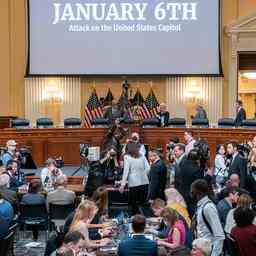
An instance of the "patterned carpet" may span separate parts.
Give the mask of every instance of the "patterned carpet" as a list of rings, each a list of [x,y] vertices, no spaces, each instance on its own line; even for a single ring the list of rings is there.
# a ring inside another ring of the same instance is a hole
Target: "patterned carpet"
[[[33,241],[32,236],[32,232],[28,231],[24,232],[25,231],[18,231],[15,238],[14,249],[14,255],[17,256],[44,256],[46,236],[44,231],[40,231],[38,241]]]

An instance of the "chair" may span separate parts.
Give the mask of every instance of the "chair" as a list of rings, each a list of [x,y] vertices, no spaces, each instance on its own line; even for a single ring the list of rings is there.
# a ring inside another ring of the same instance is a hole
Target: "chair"
[[[42,227],[46,232],[46,241],[48,237],[48,223],[49,223],[48,219],[48,215],[47,211],[46,206],[45,204],[37,205],[32,205],[20,204],[20,215],[18,221],[21,225],[24,225],[24,229],[25,231],[27,226],[38,227]]]
[[[171,118],[168,122],[168,127],[181,128],[185,128],[186,126],[186,120],[183,118]]]
[[[147,118],[149,119],[144,119],[141,125],[143,129],[144,128],[152,128],[159,127],[160,125],[160,120],[157,118]]]
[[[59,205],[50,203],[49,206],[49,215],[50,221],[52,221],[55,225],[58,228],[63,225],[64,225],[65,221],[69,214],[75,210],[75,205],[73,204],[63,205]]]
[[[128,212],[128,192],[126,191],[122,194],[118,191],[114,191],[110,190],[109,192],[108,190],[108,198],[109,204],[108,206],[109,212],[108,214],[110,218],[115,218],[122,212]]]
[[[241,127],[244,128],[252,129],[256,129],[256,119],[245,119],[247,120],[243,120]]]
[[[221,128],[230,128],[235,127],[235,122],[233,118],[222,118],[218,120],[218,127]]]
[[[103,118],[96,118],[92,120],[91,124],[93,128],[108,128],[110,124],[110,123],[109,119]]]
[[[29,128],[30,123],[29,120],[21,118],[16,118],[18,119],[11,120],[11,128],[22,129]]]
[[[82,123],[80,118],[67,118],[65,119],[64,120],[64,127],[67,128],[79,128],[81,127],[81,123]]]
[[[209,126],[209,120],[207,119],[193,118],[192,121],[192,126],[194,126],[204,128],[208,128]]]
[[[37,128],[52,128],[53,126],[53,121],[49,118],[39,118],[38,120],[37,118],[36,124]]]
[[[15,232],[14,231],[10,231],[12,232],[8,232],[10,233],[0,241],[0,255],[3,256],[8,256],[13,255],[11,256],[15,255],[13,253],[14,241]]]

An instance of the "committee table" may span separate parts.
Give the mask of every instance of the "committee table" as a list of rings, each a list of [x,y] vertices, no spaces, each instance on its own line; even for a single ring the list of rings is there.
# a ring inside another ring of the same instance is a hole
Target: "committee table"
[[[16,140],[19,144],[18,147],[24,146],[28,148],[31,152],[34,160],[38,166],[42,165],[48,157],[55,157],[62,156],[64,159],[65,165],[80,165],[80,153],[79,155],[80,144],[88,144],[94,146],[101,146],[103,138],[107,131],[107,129],[101,128],[54,128],[50,129],[23,129],[19,130],[15,129],[0,129],[0,146],[5,146],[7,140],[12,139]],[[209,144],[211,155],[211,164],[215,156],[216,145],[224,143],[230,140],[236,140],[241,143],[252,139],[256,134],[256,129],[242,129],[230,128],[226,129],[222,128],[190,128],[194,133],[194,137],[205,139]],[[187,128],[142,128],[138,126],[131,126],[128,130],[128,135],[135,131],[139,132],[143,143],[149,145],[149,148],[162,148],[165,153],[166,145],[171,137],[176,136],[180,138],[181,142],[184,142],[184,132]]]

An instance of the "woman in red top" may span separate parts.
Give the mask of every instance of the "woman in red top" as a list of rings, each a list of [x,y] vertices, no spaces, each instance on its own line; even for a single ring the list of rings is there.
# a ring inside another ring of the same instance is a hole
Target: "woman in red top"
[[[175,248],[184,245],[186,241],[186,231],[185,226],[182,220],[179,220],[178,214],[174,209],[167,207],[163,210],[162,214],[163,220],[165,223],[170,229],[167,239],[162,240],[158,240],[158,245],[161,245],[170,248]]]
[[[238,248],[239,254],[239,256],[250,256],[254,254],[256,250],[256,226],[252,224],[255,216],[255,213],[252,209],[240,207],[235,210],[234,214],[234,218],[237,226],[232,229],[231,232],[232,237],[235,239]]]

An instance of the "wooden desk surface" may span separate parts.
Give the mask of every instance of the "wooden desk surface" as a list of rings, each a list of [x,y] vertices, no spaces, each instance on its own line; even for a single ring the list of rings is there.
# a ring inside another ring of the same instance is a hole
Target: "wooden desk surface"
[[[53,128],[51,129],[25,129],[21,130],[11,129],[2,129],[0,133],[0,145],[5,145],[6,141],[10,139],[14,139],[20,144],[17,146],[26,146],[32,151],[33,158],[37,165],[41,166],[48,157],[52,157],[63,156],[66,165],[80,165],[79,144],[85,143],[91,145],[100,146],[103,137],[106,132],[106,129],[100,128],[93,128],[89,129],[85,128],[74,128],[70,129],[58,128]],[[190,130],[194,132],[196,138],[200,137],[207,140],[209,144],[211,152],[211,163],[215,156],[216,146],[231,140],[235,140],[242,142],[253,138],[256,134],[256,129],[244,129],[202,128],[194,128]],[[179,137],[182,142],[184,142],[184,134],[185,128],[142,128],[133,126],[129,129],[129,133],[136,131],[140,133],[143,143],[148,144],[150,148],[161,147],[165,149],[166,145],[171,137],[175,136]]]

